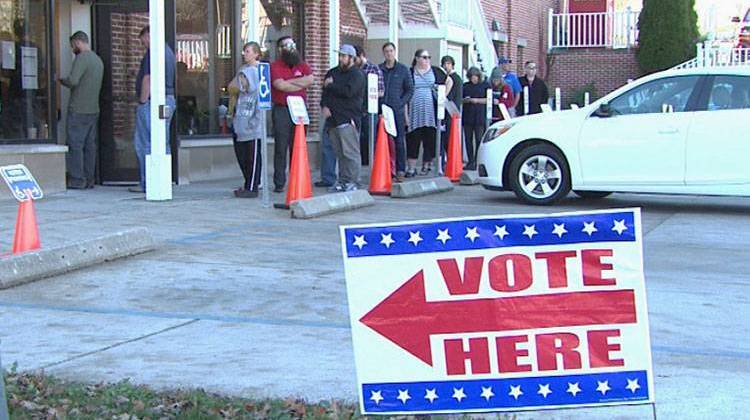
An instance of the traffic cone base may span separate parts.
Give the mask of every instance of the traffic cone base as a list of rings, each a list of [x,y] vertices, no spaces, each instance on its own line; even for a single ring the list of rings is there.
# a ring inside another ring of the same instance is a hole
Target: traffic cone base
[[[384,120],[381,115],[378,124],[377,137],[375,146],[374,157],[372,164],[372,171],[370,181],[369,192],[374,195],[390,195],[392,186],[390,154],[389,149],[389,140],[385,131]]]
[[[445,171],[445,176],[453,182],[459,182],[463,172],[462,149],[460,131],[460,117],[454,115],[451,119],[451,127],[448,145],[447,159]]]
[[[284,208],[288,209],[291,203],[303,199],[312,197],[312,185],[305,132],[305,128],[303,124],[296,124],[289,177],[289,181]]]
[[[37,222],[32,199],[20,202],[17,217],[12,254],[18,254],[36,250],[41,247]]]

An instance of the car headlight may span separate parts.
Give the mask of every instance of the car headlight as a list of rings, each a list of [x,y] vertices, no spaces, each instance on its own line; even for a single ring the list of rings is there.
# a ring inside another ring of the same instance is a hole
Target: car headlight
[[[508,132],[511,128],[515,126],[515,123],[509,123],[487,130],[483,138],[482,143],[487,143],[498,138]]]

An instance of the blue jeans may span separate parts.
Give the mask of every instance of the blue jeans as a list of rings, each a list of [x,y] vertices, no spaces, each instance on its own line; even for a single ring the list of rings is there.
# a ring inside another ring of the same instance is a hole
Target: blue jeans
[[[146,178],[145,169],[146,171],[145,157],[150,154],[151,148],[151,138],[150,101],[143,104],[139,104],[136,110],[134,141],[135,151],[138,159],[140,179],[140,186],[145,192],[146,184]],[[166,136],[165,140],[166,154],[170,154],[170,126],[176,105],[175,96],[168,95],[166,98],[166,103],[173,111],[166,123]]]
[[[337,159],[331,140],[328,134],[328,130],[324,128],[321,131],[321,156],[320,169],[321,181],[332,185],[336,183],[337,179],[336,169]]]

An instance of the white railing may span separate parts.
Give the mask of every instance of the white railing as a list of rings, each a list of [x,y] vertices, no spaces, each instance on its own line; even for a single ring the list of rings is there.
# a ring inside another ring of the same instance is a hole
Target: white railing
[[[563,48],[627,48],[637,45],[638,33],[637,25],[639,12],[628,9],[622,12],[583,13],[554,13],[553,9],[549,9],[548,16],[548,49]]]
[[[734,48],[723,45],[713,45],[706,43],[700,43],[696,45],[696,57],[673,68],[678,69],[708,67],[750,66],[750,48]]]

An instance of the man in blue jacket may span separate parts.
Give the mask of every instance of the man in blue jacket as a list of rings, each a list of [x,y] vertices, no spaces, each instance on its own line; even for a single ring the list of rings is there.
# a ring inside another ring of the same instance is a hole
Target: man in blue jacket
[[[405,136],[406,104],[408,104],[414,92],[413,80],[407,67],[396,60],[397,55],[395,45],[389,41],[382,48],[383,53],[385,60],[380,66],[383,73],[384,83],[384,95],[381,99],[381,104],[384,104],[392,108],[395,116],[397,133],[395,140],[395,152],[396,180],[399,182],[403,181],[406,165],[406,145]],[[391,158],[394,159],[393,153]]]

